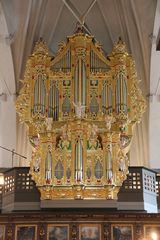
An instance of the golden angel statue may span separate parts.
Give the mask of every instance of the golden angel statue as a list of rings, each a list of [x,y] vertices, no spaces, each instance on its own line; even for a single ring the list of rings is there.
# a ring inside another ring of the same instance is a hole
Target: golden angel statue
[[[85,110],[86,106],[82,105],[80,101],[76,104],[73,102],[73,104],[75,108],[75,114],[77,118],[84,118],[85,116]]]

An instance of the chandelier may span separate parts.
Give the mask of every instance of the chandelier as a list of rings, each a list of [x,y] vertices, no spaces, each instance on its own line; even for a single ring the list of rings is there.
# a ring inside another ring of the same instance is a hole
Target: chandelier
[[[138,81],[133,58],[127,53],[125,45],[120,38],[118,43],[114,45],[112,53],[106,56],[105,55],[100,44],[95,40],[93,36],[89,36],[79,29],[75,34],[67,38],[67,42],[60,43],[58,51],[55,57],[49,55],[48,49],[43,39],[36,43],[33,53],[29,58],[27,62],[23,84],[21,91],[16,103],[16,107],[20,117],[21,121],[26,123],[29,129],[28,134],[30,142],[33,147],[33,152],[30,164],[30,173],[38,188],[41,194],[41,199],[116,199],[118,191],[128,172],[128,159],[127,154],[129,150],[132,137],[133,125],[141,119],[141,116],[145,109],[146,104],[138,85]]]

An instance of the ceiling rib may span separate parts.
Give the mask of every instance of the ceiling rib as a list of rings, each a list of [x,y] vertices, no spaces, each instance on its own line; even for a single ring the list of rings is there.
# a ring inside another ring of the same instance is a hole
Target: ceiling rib
[[[104,14],[104,12],[103,12],[99,2],[97,0],[97,4],[99,8],[100,12],[102,16],[103,21],[106,29],[106,31],[109,37],[111,42],[113,43],[113,36],[108,26],[107,25],[107,18]]]
[[[85,19],[91,10],[92,8],[95,4],[97,0],[94,0],[90,5],[86,11],[82,16],[81,19],[82,24],[84,24]]]
[[[70,2],[66,2],[66,0],[63,0],[63,1],[65,5],[68,9],[73,15],[82,26],[83,24],[84,29],[91,35],[91,32],[89,30],[84,24],[81,19],[83,15],[81,17],[77,16],[77,15],[71,6],[72,5],[68,3]]]
[[[15,69],[16,67],[18,68],[13,70],[15,70],[15,79],[19,79],[21,74],[23,61],[23,56],[24,56],[22,52],[25,50],[25,46],[26,40],[25,42],[27,35],[29,22],[30,20],[30,16],[32,7],[32,3],[33,2],[29,1],[28,8],[26,9],[27,13],[26,16],[26,20],[24,24],[23,33],[21,37],[20,46],[18,47],[22,50],[17,54],[17,63],[19,63],[14,65]],[[19,81],[16,81],[16,91],[19,91],[19,85],[20,85]]]
[[[37,30],[37,25],[39,21],[39,19],[40,13],[41,15],[43,1],[41,0],[41,2],[40,0],[36,6],[37,7],[35,10],[35,2],[32,2],[30,11],[29,15],[30,15],[28,24],[27,26],[26,37],[24,42],[25,44],[24,46],[28,45],[30,47],[27,49],[32,49],[35,38],[36,28]],[[23,73],[25,68],[25,64],[27,60],[28,54],[29,56],[29,51],[27,52],[25,48],[24,48],[22,52],[22,59],[24,59],[24,61],[22,61],[21,67],[21,71],[19,77],[23,76]],[[32,29],[32,31],[29,30]]]
[[[148,85],[149,81],[147,77],[148,73],[147,75],[147,71],[149,66],[147,66],[146,56],[145,55],[146,51],[145,46],[147,46],[143,43],[143,39],[142,30],[141,32],[139,21],[138,23],[139,18],[138,18],[135,6],[135,5],[131,0],[131,4],[133,13],[134,20],[136,25],[137,32],[139,39],[139,43],[141,48],[143,63],[144,63],[146,64],[143,64],[144,72],[145,79],[144,80],[146,81],[145,84],[147,86],[147,90],[149,87]]]
[[[39,19],[36,29],[35,33],[36,33],[35,35],[35,39],[37,39],[37,37],[42,35],[43,30],[42,28],[44,25],[46,14],[45,14],[47,6],[49,0],[44,1],[46,2],[42,2],[41,6],[41,10],[39,15]]]
[[[56,28],[57,28],[57,25],[61,16],[63,8],[64,8],[64,4],[62,4],[57,15],[57,17],[53,27],[52,26],[52,31],[50,36],[49,39],[48,44],[50,45],[51,42],[54,36]]]

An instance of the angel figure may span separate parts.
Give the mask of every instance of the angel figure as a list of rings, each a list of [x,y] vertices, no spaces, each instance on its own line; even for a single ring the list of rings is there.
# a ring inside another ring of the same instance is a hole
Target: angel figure
[[[122,158],[120,158],[119,163],[119,171],[120,171],[124,172],[126,168],[124,159]]]
[[[105,121],[107,130],[110,130],[111,128],[112,120],[112,116],[108,115],[105,116]]]
[[[51,131],[52,130],[53,118],[46,118],[45,125],[46,125],[46,129],[47,131]]]
[[[40,168],[40,161],[41,161],[40,157],[37,157],[34,162],[33,164],[34,172],[39,172]]]
[[[92,127],[92,135],[94,138],[97,134],[98,129],[97,125],[93,124]]]
[[[65,123],[65,125],[61,127],[62,131],[62,137],[63,139],[67,139],[67,125]]]
[[[75,108],[75,113],[77,118],[83,118],[85,115],[85,107],[87,106],[82,105],[80,101],[79,100],[78,104],[75,104],[73,101],[73,104]]]

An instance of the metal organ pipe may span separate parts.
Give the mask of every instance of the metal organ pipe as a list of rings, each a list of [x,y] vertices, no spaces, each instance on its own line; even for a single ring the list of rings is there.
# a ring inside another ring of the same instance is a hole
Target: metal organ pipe
[[[82,140],[78,139],[76,142],[75,147],[75,177],[77,181],[81,181],[83,177],[83,151]]]

